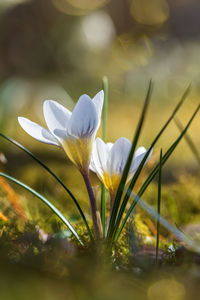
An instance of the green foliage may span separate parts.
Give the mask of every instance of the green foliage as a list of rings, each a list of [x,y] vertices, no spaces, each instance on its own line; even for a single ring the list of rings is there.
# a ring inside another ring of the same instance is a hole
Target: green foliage
[[[6,136],[5,134],[1,133],[0,134],[1,138],[2,137],[16,146],[22,150],[32,158],[51,175],[54,177],[65,190],[69,195],[72,199],[78,209],[79,212],[81,217],[82,217],[88,231],[90,235],[91,239],[94,239],[92,238],[92,234],[91,232],[84,214],[77,200],[70,190],[67,187],[61,179],[47,166],[34,154],[22,145],[16,141]]]
[[[83,244],[79,237],[77,233],[74,229],[72,225],[68,221],[60,212],[53,204],[48,201],[45,197],[41,195],[37,192],[33,190],[33,189],[16,179],[2,172],[0,172],[0,176],[1,176],[17,184],[30,192],[38,198],[52,210],[60,219],[68,228],[80,243],[82,246]]]
[[[139,166],[132,179],[127,190],[120,209],[119,212],[118,217],[116,221],[115,228],[113,234],[114,235],[113,239],[116,241],[119,237],[132,211],[137,203],[139,199],[135,199],[131,206],[126,214],[126,216],[122,222],[122,224],[120,227],[120,223],[122,218],[123,212],[124,212],[130,196],[137,180],[141,172],[147,158],[153,147],[156,143],[174,117],[186,98],[190,90],[190,87],[188,87],[175,108],[171,115],[167,121],[161,129],[158,134],[153,141],[150,147]],[[162,165],[165,163],[176,147],[186,132],[192,121],[197,113],[199,109],[199,106],[198,106],[187,125],[181,133],[177,140],[174,142],[165,154],[162,160]],[[138,193],[138,196],[140,197],[148,186],[157,173],[159,169],[159,164],[157,164],[157,165],[148,177]]]
[[[158,264],[159,249],[160,227],[160,217],[161,201],[161,195],[162,179],[162,148],[160,152],[159,170],[158,187],[158,193],[157,210],[158,217],[157,224],[157,232],[156,249],[156,261]]]
[[[107,119],[108,101],[108,81],[107,77],[105,77],[102,79],[102,83],[104,94],[104,100],[103,109],[102,116],[103,114],[102,134],[102,138],[104,142],[106,142],[107,128]],[[101,183],[101,213],[102,231],[103,236],[105,239],[106,227],[106,191],[105,187],[103,183]]]
[[[137,144],[143,125],[151,96],[152,90],[152,82],[150,81],[145,100],[143,108],[138,124],[135,134],[133,138],[132,146],[123,172],[117,192],[112,212],[111,217],[109,224],[108,233],[107,235],[108,239],[111,238],[114,233],[118,228],[119,224],[116,220],[117,215],[120,205],[121,198],[124,190],[128,174],[131,164],[133,157]],[[125,209],[125,205],[122,204],[122,213],[119,212],[119,219],[123,213]],[[145,159],[143,163],[144,165],[144,163],[146,159]],[[151,152],[149,151],[148,155]]]
[[[184,226],[189,223],[198,223],[200,220],[200,204],[199,206],[200,191],[198,186],[199,176],[196,176],[187,174],[183,174],[178,181],[174,182],[169,185],[164,185],[162,189],[162,214],[165,218],[171,222],[180,226]],[[148,203],[155,206],[156,200],[155,195],[157,187],[155,183],[152,183],[151,188],[146,190],[145,197],[148,201]]]

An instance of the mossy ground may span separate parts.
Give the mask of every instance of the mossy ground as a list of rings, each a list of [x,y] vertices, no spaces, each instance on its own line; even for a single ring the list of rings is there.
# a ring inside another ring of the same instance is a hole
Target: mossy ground
[[[159,264],[155,264],[156,221],[138,207],[130,219],[118,243],[112,249],[107,249],[103,243],[99,243],[95,246],[91,245],[84,226],[73,205],[72,201],[54,181],[33,165],[28,163],[23,169],[17,170],[20,177],[49,198],[71,221],[86,244],[85,248],[79,246],[59,220],[37,199],[15,186],[10,187],[13,193],[9,194],[2,182],[1,184],[0,201],[1,211],[5,218],[2,218],[0,225],[0,260],[1,264],[0,281],[0,292],[2,299],[8,300],[13,299],[29,299],[92,299],[142,299],[172,299],[176,300],[191,299],[197,299],[198,291],[200,265],[200,254],[192,252],[171,233],[161,226]],[[200,207],[199,174],[192,174],[184,173],[174,182],[163,183],[162,191],[161,214],[169,221],[197,241],[199,236]],[[53,166],[77,195],[88,219],[90,214],[88,204],[87,195],[80,176],[73,166],[67,164],[65,173],[59,163],[54,162]],[[156,209],[157,199],[157,184],[155,180],[142,198]],[[93,175],[92,180],[94,186],[98,185],[98,179]],[[146,177],[144,172],[140,181]],[[20,212],[24,212],[25,218]]]

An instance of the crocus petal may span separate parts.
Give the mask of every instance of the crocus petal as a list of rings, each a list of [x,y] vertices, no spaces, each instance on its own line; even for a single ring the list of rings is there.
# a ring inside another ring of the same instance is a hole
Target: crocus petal
[[[135,153],[133,159],[132,164],[130,169],[130,173],[135,173],[135,172],[139,166],[141,162],[146,154],[147,150],[143,147],[139,147]],[[152,151],[151,151],[146,160],[145,163],[146,164],[150,158],[152,154]]]
[[[91,155],[93,143],[93,139],[89,138],[81,138],[67,137],[69,138],[63,140],[62,142],[62,146],[64,150],[69,158],[79,169],[83,171],[88,170],[91,159]]]
[[[104,92],[102,89],[100,92],[96,94],[92,101],[93,101],[94,105],[95,105],[98,117],[98,127],[99,127],[101,119],[101,115],[103,106],[104,98]]]
[[[65,136],[68,122],[71,116],[71,112],[63,106],[57,102],[52,100],[46,100],[44,103],[43,107],[44,117],[47,125],[51,133],[55,135],[59,138],[62,136],[64,138]],[[56,130],[57,131],[57,135],[56,132]],[[60,134],[58,134],[59,133],[60,131]]]
[[[100,174],[103,172],[99,172],[98,165],[99,167],[99,160],[94,159],[97,157],[97,148],[99,144],[97,145],[96,141],[93,145],[93,149],[90,165],[90,170],[96,173],[98,172]],[[113,143],[106,143],[104,144],[105,148],[103,151],[104,152],[104,151],[107,153],[104,153],[104,159],[105,165],[104,164],[105,170],[104,169],[100,170],[104,172],[107,171],[107,164],[106,164],[108,156],[108,153],[111,149],[113,145]],[[100,140],[102,139],[98,138],[96,139],[100,139]]]
[[[90,169],[91,169],[96,172],[98,176],[102,177],[103,173],[106,172],[107,172],[106,166],[107,158],[107,153],[108,153],[107,149],[107,145],[99,138],[97,138],[93,145],[92,160],[91,158]]]
[[[67,131],[68,135],[70,135],[79,138],[88,138],[92,136],[93,134],[97,130],[98,124],[98,117],[95,105],[94,104],[90,97],[86,95],[82,95],[79,99],[74,109],[70,119],[68,123],[68,127]]]
[[[108,142],[110,143],[106,143],[107,152],[109,152],[113,146],[113,143]]]
[[[89,169],[95,173],[97,173],[97,169],[93,159],[93,157],[92,155],[89,167]]]
[[[41,142],[45,143],[59,146],[58,142],[57,141],[54,137],[48,130],[41,126],[31,121],[26,118],[22,117],[18,117],[18,121],[22,128],[30,135],[34,138]]]
[[[114,144],[109,152],[109,154],[107,164],[107,168],[110,176],[112,176],[114,174],[122,174],[131,148],[131,142],[127,139],[123,137],[121,138],[119,138]]]

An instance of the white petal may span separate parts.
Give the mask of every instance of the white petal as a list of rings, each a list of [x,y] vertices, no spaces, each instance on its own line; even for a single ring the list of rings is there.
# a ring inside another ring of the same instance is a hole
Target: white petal
[[[111,149],[113,145],[113,143],[105,143],[99,138],[97,138],[93,145],[93,150],[90,165],[90,169],[94,172],[95,172],[100,178],[103,173],[104,172],[108,172],[107,167],[107,162],[108,154]]]
[[[131,148],[131,142],[127,139],[123,137],[121,138],[119,138],[114,144],[109,152],[107,164],[108,171],[111,177],[112,174],[122,174]]]
[[[108,152],[112,149],[113,145],[113,143],[109,143],[111,142],[107,143],[106,144],[107,152]]]
[[[47,125],[52,134],[56,135],[60,138],[62,135],[64,138],[66,131],[68,122],[71,116],[71,112],[66,108],[57,102],[52,100],[46,100],[43,105],[43,107],[44,117]],[[59,133],[60,131],[60,135]]]
[[[18,117],[18,121],[22,128],[30,135],[41,142],[45,143],[59,146],[58,142],[57,141],[54,137],[48,130],[37,124],[31,121],[26,118],[20,117]]]
[[[97,171],[93,158],[93,157],[92,155],[89,167],[89,169],[95,173],[97,173]]]
[[[90,97],[86,95],[82,95],[79,99],[74,109],[70,119],[68,123],[68,126],[67,133],[72,136],[80,138],[85,138],[89,137],[93,135],[97,129],[98,125],[98,117],[95,105],[94,104]]]
[[[96,170],[94,171],[98,174],[96,175],[102,176],[104,172],[107,172],[107,167],[106,169],[107,163],[106,165],[107,159],[107,148],[105,143],[99,138],[97,138],[93,146],[93,149],[91,163],[91,169]]]
[[[98,93],[97,93],[93,99],[93,102],[95,105],[98,117],[99,123],[98,122],[98,127],[99,127],[101,120],[101,115],[103,106],[104,98],[104,91],[102,90]]]
[[[143,147],[139,147],[135,153],[133,159],[132,164],[130,169],[130,173],[135,173],[135,172],[139,166],[141,162],[146,154],[147,150]],[[148,156],[146,160],[144,166],[147,163],[150,158],[152,154],[153,149]]]

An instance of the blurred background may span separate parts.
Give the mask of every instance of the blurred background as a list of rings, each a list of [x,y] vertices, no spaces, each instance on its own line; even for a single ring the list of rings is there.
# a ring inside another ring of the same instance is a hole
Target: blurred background
[[[0,0],[0,102],[1,106],[0,115],[0,126],[6,133],[18,138],[21,142],[35,145],[32,139],[23,134],[17,123],[17,115],[23,115],[42,123],[42,102],[46,99],[55,99],[72,109],[81,94],[86,93],[93,97],[101,88],[101,80],[104,75],[108,76],[109,82],[109,103],[108,138],[114,142],[120,135],[131,138],[137,121],[142,102],[144,98],[149,80],[153,79],[155,84],[152,102],[144,135],[144,143],[148,145],[189,83],[192,83],[192,93],[186,110],[182,117],[182,123],[186,120],[198,99],[200,88],[200,17],[200,5],[199,0],[50,0]],[[177,132],[173,130],[169,135],[170,139]],[[195,138],[200,146],[200,139],[198,133]],[[37,147],[45,148],[37,142]]]
[[[17,121],[17,116],[22,115],[45,126],[42,111],[42,104],[45,99],[55,99],[72,110],[80,95],[85,93],[93,97],[102,87],[102,76],[107,75],[109,83],[108,140],[113,142],[122,135],[132,140],[150,78],[154,80],[154,89],[151,103],[142,135],[139,144],[148,147],[153,139],[169,116],[188,85],[192,83],[192,91],[178,116],[184,126],[199,102],[200,84],[200,0],[12,0],[0,0],[0,130],[12,137],[36,153],[58,171],[72,187],[78,194],[83,187],[77,187],[77,182],[71,179],[71,167],[76,177],[76,171],[67,160],[65,155],[58,149],[39,143],[23,132]],[[1,140],[1,151],[5,154],[8,163],[3,167],[12,175],[22,179],[32,186],[50,193],[53,198],[59,191],[52,192],[50,184],[46,184],[46,178],[36,165],[23,153],[10,144]],[[182,141],[175,153],[166,166],[164,174],[164,182],[171,182],[184,172],[193,174],[198,168],[198,163],[185,141]],[[155,148],[150,165],[155,163],[159,156],[160,147],[166,150],[178,135],[179,131],[173,122],[164,134]],[[200,124],[198,116],[191,127],[189,133],[198,150],[200,145],[200,137],[199,132]]]
[[[0,131],[15,139],[36,154],[58,174],[78,199],[87,219],[91,219],[87,194],[81,177],[76,169],[67,159],[65,154],[55,147],[40,143],[29,136],[22,130],[17,121],[18,116],[24,116],[45,126],[42,109],[44,99],[54,99],[72,110],[80,95],[85,93],[92,97],[102,88],[102,77],[107,75],[109,84],[108,127],[108,140],[113,142],[122,136],[132,139],[147,90],[149,80],[153,78],[154,88],[152,98],[144,127],[139,144],[148,147],[167,119],[187,87],[191,83],[192,89],[188,99],[178,114],[179,121],[185,126],[200,100],[200,0],[0,0]],[[172,269],[168,268],[170,279],[157,281],[157,274],[150,273],[150,281],[146,282],[148,265],[145,260],[148,256],[145,251],[141,260],[142,268],[129,261],[124,263],[123,258],[127,259],[126,245],[122,247],[122,262],[116,264],[116,272],[105,276],[105,269],[99,271],[98,260],[94,262],[94,252],[89,253],[88,258],[83,257],[76,260],[72,258],[76,252],[66,238],[69,234],[57,219],[39,200],[20,188],[0,178],[0,255],[2,274],[0,274],[0,290],[3,299],[27,299],[27,295],[33,299],[133,299],[134,295],[138,299],[171,299],[178,300],[191,299],[199,293],[199,256],[196,258],[198,269],[187,262],[190,269],[186,276],[185,264],[181,270],[178,259],[176,277],[180,276],[180,282],[172,278]],[[163,169],[162,216],[173,224],[182,228],[183,232],[199,240],[200,220],[199,162],[184,139]],[[81,232],[80,219],[71,199],[51,176],[22,151],[1,138],[0,149],[0,169],[26,183],[48,198]],[[158,160],[161,146],[164,152],[180,133],[173,121],[155,147],[152,157],[138,183],[141,184],[144,179]],[[144,238],[143,242],[155,246],[156,227],[155,220],[139,210],[140,214],[136,214],[136,228]],[[198,115],[190,128],[189,132],[198,152],[200,147],[200,120]],[[155,180],[143,198],[156,208],[157,198],[157,185]],[[163,249],[174,240],[174,236],[162,229],[162,243]],[[50,234],[55,245],[45,244],[41,238]],[[92,182],[98,196],[99,182],[93,173]],[[119,273],[119,269],[130,273],[132,277]],[[136,274],[134,281],[132,274]],[[162,278],[168,275],[163,273]]]

